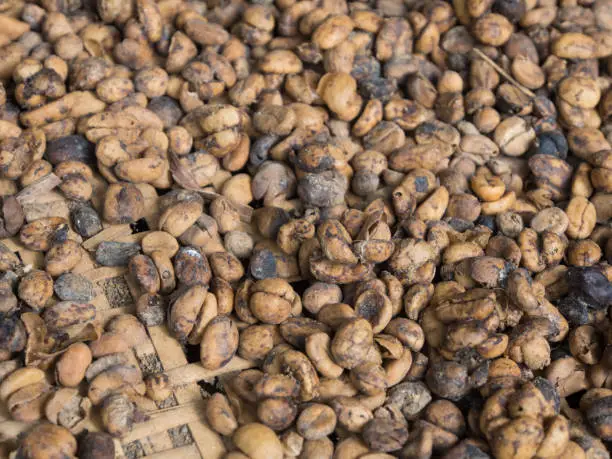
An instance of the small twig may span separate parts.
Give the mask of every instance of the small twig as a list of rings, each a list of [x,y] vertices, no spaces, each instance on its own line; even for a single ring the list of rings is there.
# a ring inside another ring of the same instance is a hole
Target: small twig
[[[536,96],[533,92],[523,86],[502,68],[480,50],[474,47],[473,51],[481,58],[494,68],[497,72],[514,85],[522,92],[526,95],[531,98],[535,98]]]

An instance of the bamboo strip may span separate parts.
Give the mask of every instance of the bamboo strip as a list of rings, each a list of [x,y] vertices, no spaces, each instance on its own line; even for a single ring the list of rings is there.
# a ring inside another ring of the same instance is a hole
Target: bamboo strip
[[[125,436],[121,439],[122,445],[157,433],[163,432],[167,430],[190,422],[203,420],[203,413],[206,403],[202,400],[199,402],[188,405],[182,405],[150,414],[150,420],[136,424],[132,430]]]
[[[236,356],[226,365],[218,370],[207,370],[199,363],[193,363],[167,371],[166,373],[172,386],[176,387],[198,381],[209,381],[218,376],[237,371],[248,369],[256,365],[252,362]]]
[[[147,456],[147,458],[152,459],[201,459],[201,456],[196,444],[189,445],[172,449],[158,452]]]

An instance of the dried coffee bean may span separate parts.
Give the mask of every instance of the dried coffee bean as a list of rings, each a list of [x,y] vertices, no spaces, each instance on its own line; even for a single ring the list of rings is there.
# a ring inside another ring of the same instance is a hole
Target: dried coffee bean
[[[77,441],[70,432],[66,428],[48,423],[41,423],[29,430],[26,434],[21,442],[18,452],[20,456],[30,459],[35,459],[43,457],[67,457],[74,456],[77,451]]]
[[[560,313],[567,319],[570,324],[583,325],[591,323],[593,319],[592,314],[592,309],[589,303],[579,295],[565,296],[559,301],[558,306]]]
[[[249,164],[255,167],[259,166],[267,160],[269,156],[269,151],[272,146],[279,140],[279,137],[274,135],[263,135],[253,142],[249,155]]]
[[[336,415],[330,407],[320,404],[311,404],[302,411],[299,416],[296,424],[298,433],[308,440],[316,440],[325,438],[334,431],[336,424]]]
[[[131,257],[139,253],[140,251],[140,245],[133,243],[127,243],[111,241],[103,241],[96,250],[96,262],[104,266],[127,266]]]
[[[561,159],[566,159],[568,152],[568,143],[563,133],[556,131],[550,131],[539,134],[536,138],[531,150],[532,154],[543,154],[555,156]]]
[[[253,459],[281,459],[283,456],[283,449],[280,441],[272,429],[262,424],[256,423],[250,423],[239,427],[233,434],[232,439],[237,448],[244,452],[249,457]]]
[[[25,217],[22,206],[16,198],[12,196],[7,196],[2,198],[2,203],[1,210],[2,218],[0,218],[0,237],[11,237],[18,233],[25,221]]]
[[[11,353],[20,351],[24,349],[26,345],[26,330],[23,323],[17,315],[4,315],[3,313],[2,318],[3,325],[0,329],[0,344],[3,350],[7,351],[9,358]]]
[[[375,418],[368,423],[364,428],[363,435],[365,441],[371,449],[378,451],[389,452],[401,449],[408,439],[408,426],[404,419],[381,419]]]
[[[63,301],[72,301],[86,303],[93,299],[95,295],[93,284],[85,277],[81,275],[72,273],[65,273],[56,279],[53,286],[55,294]]]
[[[431,393],[425,384],[421,382],[405,382],[397,385],[390,390],[389,393],[388,403],[399,407],[406,418],[411,419],[418,415],[431,401],[432,399]]]
[[[132,223],[140,219],[144,214],[145,206],[144,197],[139,188],[131,184],[121,183],[122,184],[114,183],[109,186],[106,193],[104,204],[104,219],[113,224],[121,224]]]
[[[54,244],[45,255],[45,268],[48,273],[53,276],[56,277],[73,269],[80,261],[82,257],[82,250],[78,242],[68,239],[64,241]]]
[[[88,206],[79,206],[71,212],[71,218],[77,233],[83,237],[89,238],[99,233],[102,229],[102,224],[98,213],[92,208]]]
[[[500,46],[506,43],[510,37],[513,31],[513,27],[506,17],[499,14],[489,13],[479,18],[475,23],[473,27],[473,32],[477,39],[486,45],[495,46]]]
[[[592,267],[578,268],[580,267],[571,267],[566,273],[568,285],[577,290],[582,295],[589,299],[589,304],[593,307],[598,309],[607,307],[612,301],[612,286],[607,278],[598,268]]]
[[[432,392],[441,397],[451,400],[457,400],[463,397],[470,389],[468,377],[467,368],[459,363],[443,361],[432,365],[427,372],[426,380],[428,385]]]
[[[83,343],[75,343],[69,346],[56,363],[55,372],[56,378],[61,385],[68,387],[76,387],[85,377],[85,373],[92,360],[92,354],[88,346]]]
[[[158,116],[164,122],[164,128],[168,129],[177,125],[182,115],[181,107],[175,100],[167,96],[152,97],[147,106],[147,108]]]
[[[368,352],[372,343],[372,328],[369,322],[364,319],[356,319],[348,321],[339,328],[335,335],[331,345],[331,352],[335,362],[344,368],[354,368],[365,360]]]
[[[93,144],[89,142],[86,138],[80,135],[70,135],[48,142],[46,151],[47,157],[54,166],[65,161],[75,161],[82,162],[86,164],[96,164],[95,148]]]
[[[149,256],[141,254],[132,256],[128,263],[128,271],[142,291],[152,294],[157,293],[160,289],[161,285],[160,276],[155,264]]]
[[[322,207],[330,207],[341,203],[344,199],[344,194],[348,185],[345,177],[336,172],[325,172],[318,174],[306,174],[298,183],[298,193],[305,202],[313,206]]]
[[[285,398],[268,398],[258,403],[257,414],[260,421],[269,427],[276,431],[282,431],[291,425],[295,420],[297,413],[297,406],[292,400]]]
[[[238,423],[227,398],[223,394],[217,393],[211,396],[206,405],[206,414],[208,422],[214,430],[223,435],[230,435],[238,428]]]
[[[32,271],[24,276],[19,283],[18,292],[19,298],[36,311],[42,310],[50,299],[53,294],[54,283],[50,275],[44,271]]]
[[[84,459],[113,459],[115,456],[115,447],[113,439],[111,436],[103,432],[88,432],[79,439],[78,457]]]
[[[120,394],[115,394],[109,396],[105,399],[101,408],[101,414],[102,422],[106,430],[114,437],[119,437],[128,433],[132,428],[136,415],[136,409],[134,404],[127,396]]]
[[[229,362],[236,352],[238,348],[238,331],[234,322],[226,316],[216,316],[207,326],[202,337],[200,356],[203,367],[211,370],[221,368]]]
[[[358,83],[358,91],[366,100],[373,99],[379,100],[385,102],[397,91],[397,86],[395,82],[386,78],[374,77],[375,78],[361,79]]]
[[[566,211],[569,221],[567,232],[567,234],[570,238],[577,239],[587,238],[592,232],[596,223],[596,208],[590,201],[583,197],[578,196],[571,199],[567,206]]]
[[[609,0],[309,1],[200,2],[162,1],[0,0],[0,240],[0,405],[13,420],[0,447],[1,457],[112,457],[119,442],[131,454],[143,429],[158,428],[163,420],[153,403],[166,408],[181,382],[217,375],[222,383],[206,402],[205,418],[212,430],[210,455],[222,450],[228,459],[363,459],[420,458],[605,458],[611,434],[612,338],[608,309],[612,304],[612,93],[611,89],[612,7]],[[139,367],[148,328],[156,351],[165,352],[180,365],[143,375]],[[133,311],[102,312],[98,295],[136,295]],[[100,427],[111,435],[82,432],[96,414],[90,405],[99,405]],[[100,280],[128,273],[129,292]],[[180,348],[191,363],[195,346],[199,364],[181,365]]]
[[[524,0],[495,0],[492,5],[492,9],[494,12],[502,15],[512,22],[515,23],[520,21],[526,11],[526,6]]]

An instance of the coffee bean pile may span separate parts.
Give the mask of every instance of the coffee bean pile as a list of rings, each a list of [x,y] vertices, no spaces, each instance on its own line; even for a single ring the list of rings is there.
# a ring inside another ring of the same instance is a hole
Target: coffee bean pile
[[[248,369],[221,378],[202,415],[224,441],[226,459],[469,459],[606,459],[612,439],[612,0],[0,0],[0,239],[0,405],[2,418],[21,423],[23,434],[0,443],[0,454],[22,459],[115,458],[114,440],[122,438],[172,395],[177,381],[141,368],[134,352],[152,327],[165,327],[204,370],[222,375],[230,362],[242,359]],[[137,294],[125,311],[105,322],[93,303],[96,287],[80,268],[84,261],[126,273]],[[26,264],[12,249],[15,245],[40,255],[40,266]],[[67,214],[44,204],[50,191],[62,194]],[[107,236],[129,225],[139,236],[128,241]]]

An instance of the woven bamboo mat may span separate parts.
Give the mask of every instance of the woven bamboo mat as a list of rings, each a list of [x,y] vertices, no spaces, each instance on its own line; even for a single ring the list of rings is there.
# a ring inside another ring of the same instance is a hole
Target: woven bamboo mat
[[[161,372],[167,374],[173,388],[173,394],[167,399],[160,402],[149,401],[148,420],[134,425],[133,430],[123,438],[116,440],[116,458],[132,458],[143,457],[159,459],[220,458],[226,450],[222,438],[209,428],[204,417],[205,404],[217,377],[251,367],[251,362],[236,357],[219,371],[206,371],[199,362],[190,363],[180,343],[170,336],[166,326],[147,327],[148,340],[133,348],[134,356],[144,375]],[[93,256],[98,245],[104,241],[138,242],[147,234],[147,228],[157,228],[157,196],[153,193],[146,194],[148,215],[134,227],[129,225],[107,226],[99,233],[82,244],[83,259],[73,272],[84,275],[94,284],[96,297],[91,301],[104,323],[119,314],[135,312],[135,301],[139,294],[136,286],[131,283],[125,267],[102,267],[97,265]],[[22,202],[27,221],[50,216],[59,216],[69,219],[70,203],[58,192],[51,190],[35,193]],[[33,268],[43,267],[44,253],[30,251],[22,246],[17,238],[1,240],[18,254],[24,264]],[[28,424],[12,421],[6,413],[0,413],[0,443],[12,440],[29,427]],[[100,429],[99,419],[92,418],[87,421],[87,429],[96,431]],[[99,207],[101,203],[94,200],[94,206]]]

